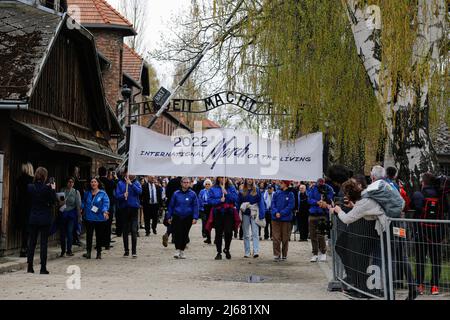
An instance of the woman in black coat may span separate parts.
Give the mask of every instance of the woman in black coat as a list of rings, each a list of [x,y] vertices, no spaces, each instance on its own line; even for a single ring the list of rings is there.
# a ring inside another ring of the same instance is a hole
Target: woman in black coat
[[[40,274],[46,274],[50,273],[46,270],[47,255],[48,239],[50,231],[50,227],[53,219],[53,213],[52,215],[53,206],[56,202],[56,187],[54,181],[48,184],[45,184],[49,172],[43,167],[39,167],[36,171],[33,183],[28,185],[28,194],[30,198],[29,238],[28,249],[28,255],[27,260],[29,273],[34,273],[33,266],[34,255],[37,241],[38,234],[40,234],[40,251],[41,267]]]

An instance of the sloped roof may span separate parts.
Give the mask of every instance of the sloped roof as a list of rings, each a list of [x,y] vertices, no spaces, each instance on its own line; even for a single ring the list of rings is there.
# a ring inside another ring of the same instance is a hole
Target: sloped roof
[[[141,82],[141,76],[142,68],[144,63],[144,59],[131,48],[128,45],[124,44],[123,59],[123,71],[126,75],[130,77],[136,82],[140,84]]]
[[[8,3],[0,2],[0,100],[25,100],[30,97],[32,89],[47,56],[51,45],[58,31],[58,27],[62,20],[62,17],[36,8],[25,4],[17,3]]]
[[[446,122],[442,122],[437,132],[436,138],[434,142],[434,146],[437,154],[442,155],[450,155],[450,131],[448,127],[445,123]]]
[[[108,28],[108,27],[128,30],[132,34],[136,34],[132,24],[122,15],[116,10],[105,0],[67,0],[69,8],[68,10],[70,13],[74,9],[72,16],[76,20],[81,24],[87,27],[99,27]]]
[[[202,127],[205,128],[220,128],[221,126],[215,122],[211,120],[207,119],[203,119],[202,122]]]

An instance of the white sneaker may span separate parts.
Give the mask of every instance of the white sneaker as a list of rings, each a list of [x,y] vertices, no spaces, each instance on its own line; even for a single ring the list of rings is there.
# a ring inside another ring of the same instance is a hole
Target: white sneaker
[[[179,259],[180,257],[180,250],[177,250],[175,254],[174,253],[174,258]]]
[[[327,259],[327,255],[325,254],[320,254],[319,257],[319,262],[325,262]]]
[[[310,262],[317,262],[318,260],[318,256],[317,255],[313,255],[310,260]]]
[[[186,257],[184,253],[184,251],[180,251],[179,258],[182,259],[186,259]]]

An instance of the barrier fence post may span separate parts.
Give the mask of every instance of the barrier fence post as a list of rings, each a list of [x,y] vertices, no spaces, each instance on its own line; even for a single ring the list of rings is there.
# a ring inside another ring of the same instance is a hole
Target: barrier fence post
[[[387,289],[389,293],[388,298],[388,300],[395,300],[395,298],[393,292],[393,273],[392,269],[393,263],[392,259],[391,240],[391,221],[388,217],[387,220],[386,241],[387,257],[388,277],[386,291]]]
[[[328,284],[328,291],[342,291],[342,285],[337,276],[337,256],[335,248],[337,236],[337,217],[333,214],[331,218],[332,223],[331,236],[331,244],[332,260],[333,278]]]

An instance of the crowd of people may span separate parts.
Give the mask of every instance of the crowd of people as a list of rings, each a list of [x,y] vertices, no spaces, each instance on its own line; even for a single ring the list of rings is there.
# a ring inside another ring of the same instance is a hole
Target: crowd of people
[[[260,241],[271,240],[273,248],[273,261],[280,262],[287,260],[289,244],[293,235],[299,234],[299,241],[311,241],[311,262],[323,262],[327,260],[327,245],[326,238],[330,236],[330,218],[334,213],[348,228],[347,236],[339,235],[336,248],[364,246],[373,247],[372,262],[379,260],[379,245],[372,243],[352,242],[348,235],[362,227],[366,233],[370,231],[369,242],[386,235],[386,217],[399,217],[411,208],[416,211],[416,218],[437,218],[425,215],[430,209],[430,199],[438,198],[440,190],[435,187],[436,178],[430,173],[422,174],[422,189],[409,198],[402,183],[396,177],[396,169],[376,166],[372,169],[370,180],[362,175],[354,175],[345,167],[338,165],[330,167],[325,178],[316,181],[262,180],[221,177],[212,178],[198,177],[139,177],[129,174],[126,169],[116,173],[114,169],[98,168],[98,177],[93,177],[87,186],[83,186],[76,175],[67,178],[65,187],[57,194],[54,178],[48,179],[47,169],[40,167],[34,172],[30,163],[23,165],[23,175],[19,178],[18,187],[21,193],[28,195],[20,203],[19,211],[22,216],[23,237],[21,255],[27,254],[28,272],[33,272],[33,260],[38,234],[40,234],[41,273],[48,274],[46,266],[48,238],[55,220],[60,231],[61,255],[73,256],[72,247],[80,233],[82,222],[86,231],[86,249],[85,258],[91,259],[94,231],[96,236],[96,258],[101,259],[102,248],[109,250],[112,246],[112,232],[115,225],[115,235],[123,237],[124,257],[130,256],[129,239],[131,235],[131,256],[137,259],[137,244],[140,228],[145,229],[145,236],[157,235],[157,224],[162,221],[167,230],[162,236],[162,245],[167,247],[171,235],[175,250],[174,259],[185,259],[191,226],[201,219],[204,243],[214,245],[216,249],[215,259],[231,259],[231,243],[234,237],[243,240],[243,258],[260,258]],[[424,226],[414,232],[417,239],[415,277],[404,252],[399,252],[398,257],[409,284],[409,298],[414,299],[416,295],[424,293],[424,261],[428,255],[433,263],[431,294],[439,293],[439,280],[441,257],[439,244],[442,239],[442,232],[433,227],[431,241],[420,241],[424,236]],[[364,274],[369,262],[337,249],[338,254],[346,267],[347,283],[356,286],[364,283],[367,278]],[[54,206],[59,208],[58,218],[54,220]]]

